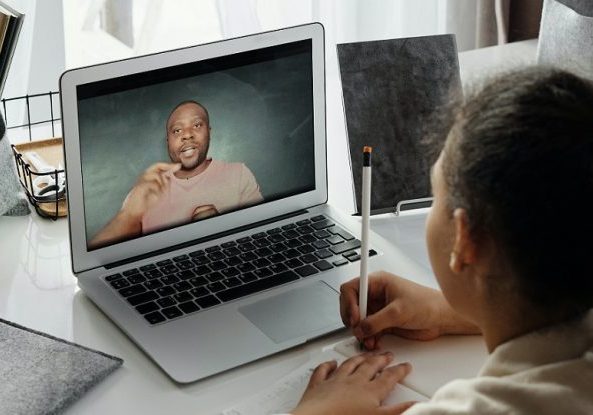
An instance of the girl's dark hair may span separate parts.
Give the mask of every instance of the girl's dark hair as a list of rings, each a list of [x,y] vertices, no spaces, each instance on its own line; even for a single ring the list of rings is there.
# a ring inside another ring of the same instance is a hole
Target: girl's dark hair
[[[493,239],[512,269],[520,295],[542,309],[572,313],[582,312],[593,305],[593,84],[570,73],[551,69],[531,68],[497,78],[461,106],[443,149],[443,170],[450,197],[449,204],[452,209],[461,207],[467,210],[472,234],[477,238],[488,236]]]

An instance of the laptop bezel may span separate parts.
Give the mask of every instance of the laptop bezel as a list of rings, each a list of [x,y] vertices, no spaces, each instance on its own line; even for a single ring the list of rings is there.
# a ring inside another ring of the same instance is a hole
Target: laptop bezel
[[[60,79],[60,91],[64,145],[64,156],[67,181],[68,213],[72,270],[76,274],[91,269],[163,249],[275,217],[322,204],[327,202],[326,122],[325,93],[325,59],[323,26],[319,23],[313,23],[225,40],[75,69],[64,72]],[[174,66],[197,61],[294,42],[312,39],[312,63],[315,181],[314,190],[229,213],[203,221],[178,227],[88,251],[85,221],[78,123],[77,85]]]

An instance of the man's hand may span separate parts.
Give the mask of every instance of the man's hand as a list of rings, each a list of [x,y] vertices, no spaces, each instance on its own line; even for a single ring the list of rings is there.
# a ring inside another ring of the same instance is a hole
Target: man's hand
[[[394,357],[389,353],[378,354],[372,353],[366,353],[347,360],[338,367],[335,361],[323,363],[316,368],[312,375],[306,390],[297,407],[292,411],[292,415],[311,415],[318,414],[323,415],[376,414],[393,415],[400,414],[411,406],[414,402],[408,402],[388,407],[380,407],[382,403],[393,389],[411,370],[411,365],[407,363],[387,367]]]
[[[139,178],[130,193],[122,208],[122,214],[124,214],[131,220],[140,221],[145,212],[155,205],[169,187],[170,185],[170,174],[176,172],[181,168],[181,164],[177,163],[156,163],[147,169]]]
[[[377,348],[380,337],[385,333],[389,333],[416,340],[430,340],[444,334],[480,334],[479,329],[474,325],[463,318],[452,309],[440,291],[419,285],[403,278],[384,272],[379,272],[369,275],[368,317],[361,321],[358,303],[359,289],[359,278],[354,279],[341,286],[340,301],[340,309],[342,320],[346,326],[352,329],[354,334],[360,341],[364,341],[364,345],[367,350],[373,350]]]

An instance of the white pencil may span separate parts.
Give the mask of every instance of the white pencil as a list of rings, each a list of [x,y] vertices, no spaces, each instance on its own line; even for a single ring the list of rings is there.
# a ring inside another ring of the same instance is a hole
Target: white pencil
[[[361,212],[362,216],[361,245],[360,279],[359,292],[359,297],[360,319],[364,320],[367,316],[368,284],[368,269],[369,247],[369,225],[370,209],[371,187],[371,156],[372,148],[366,145],[363,149],[362,187],[362,201]]]

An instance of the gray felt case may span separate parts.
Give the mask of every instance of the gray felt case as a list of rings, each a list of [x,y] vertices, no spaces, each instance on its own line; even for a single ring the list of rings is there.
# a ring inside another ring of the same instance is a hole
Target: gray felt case
[[[429,171],[429,157],[422,141],[435,112],[462,95],[456,42],[453,34],[432,36],[340,44],[337,48],[341,77],[344,106],[357,204],[360,208],[362,160],[362,150],[365,145],[373,146],[373,162],[371,208],[373,213],[394,209],[399,201],[426,197],[430,196]]]

